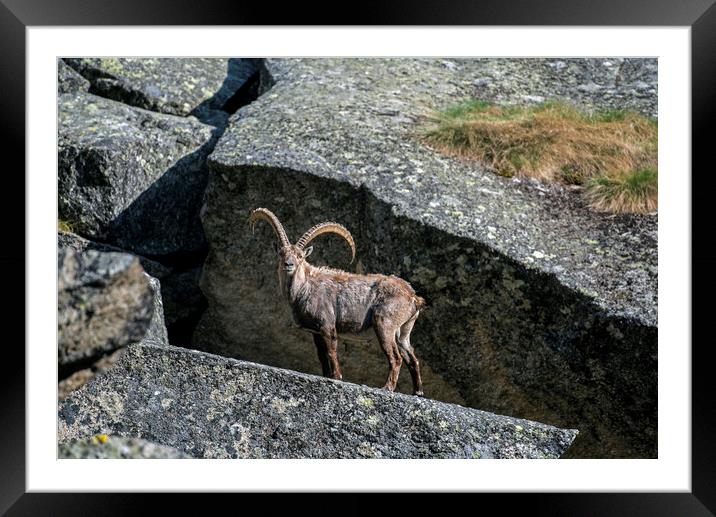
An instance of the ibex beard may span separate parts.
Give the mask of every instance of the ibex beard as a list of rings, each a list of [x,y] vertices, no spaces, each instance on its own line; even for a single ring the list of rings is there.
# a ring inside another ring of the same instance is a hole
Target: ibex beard
[[[324,376],[341,380],[342,376],[337,354],[338,338],[346,336],[363,337],[372,330],[388,360],[388,376],[383,388],[391,391],[395,390],[402,362],[406,363],[411,375],[414,394],[422,397],[423,391],[419,363],[410,342],[411,331],[425,302],[405,280],[392,275],[351,273],[326,267],[316,267],[305,261],[314,248],[306,246],[314,239],[323,233],[336,233],[350,245],[352,256],[351,262],[355,259],[356,247],[350,232],[343,226],[334,222],[324,222],[311,227],[295,244],[291,244],[281,223],[269,209],[255,208],[249,218],[253,230],[257,221],[264,220],[271,225],[279,241],[278,256],[278,275],[281,288],[291,307],[294,320],[299,327],[312,333]]]

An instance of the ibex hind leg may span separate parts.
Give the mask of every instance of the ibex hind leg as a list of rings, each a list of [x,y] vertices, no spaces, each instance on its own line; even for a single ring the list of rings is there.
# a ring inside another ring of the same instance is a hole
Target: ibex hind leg
[[[388,320],[379,317],[375,317],[373,322],[375,331],[380,345],[389,363],[388,374],[386,381],[383,388],[394,392],[398,380],[402,359],[396,340],[396,332],[399,330],[393,326],[390,326]]]
[[[420,372],[420,367],[419,362],[410,343],[410,334],[412,330],[419,313],[419,310],[405,323],[401,326],[396,335],[398,346],[403,359],[408,367],[412,380],[414,395],[419,396],[424,396]]]

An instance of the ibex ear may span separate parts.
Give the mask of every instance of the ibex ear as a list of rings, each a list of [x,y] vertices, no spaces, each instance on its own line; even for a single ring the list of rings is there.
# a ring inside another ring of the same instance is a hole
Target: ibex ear
[[[304,258],[309,256],[312,252],[313,250],[313,246],[309,246],[309,247],[305,249],[304,254]]]

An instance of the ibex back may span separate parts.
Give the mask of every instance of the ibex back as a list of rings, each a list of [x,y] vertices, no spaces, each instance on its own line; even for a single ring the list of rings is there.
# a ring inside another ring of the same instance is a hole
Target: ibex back
[[[417,295],[409,283],[399,277],[377,274],[361,275],[324,267],[316,267],[305,261],[312,251],[312,247],[305,248],[314,239],[325,232],[339,234],[350,246],[353,260],[355,256],[355,243],[349,231],[337,222],[326,222],[313,226],[295,244],[291,244],[282,225],[272,212],[264,208],[257,208],[251,212],[250,219],[253,228],[258,220],[264,220],[271,225],[279,241],[278,273],[280,285],[291,306],[295,322],[302,328],[312,332],[324,376],[342,379],[337,353],[338,336],[362,336],[372,328],[389,364],[388,376],[383,388],[394,391],[402,363],[407,363],[412,379],[414,394],[422,397],[423,393],[418,360],[410,343],[410,334],[425,301]]]

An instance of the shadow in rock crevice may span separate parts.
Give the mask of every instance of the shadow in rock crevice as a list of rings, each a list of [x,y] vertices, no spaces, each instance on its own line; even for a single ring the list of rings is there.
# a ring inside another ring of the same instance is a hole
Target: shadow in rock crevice
[[[262,59],[254,58],[229,58],[227,62],[227,72],[223,83],[217,92],[193,109],[190,114],[202,122],[223,129],[228,121],[228,117],[242,107],[252,102],[258,98],[259,94],[258,86]]]
[[[197,149],[179,159],[138,196],[108,224],[106,242],[155,260],[164,256],[194,254],[206,248],[206,239],[199,219],[199,215],[208,178],[206,167],[206,158],[214,147],[217,136],[215,130],[215,135]]]
[[[155,261],[171,270],[170,274],[161,279],[162,296],[167,307],[172,307],[176,313],[204,312],[205,302],[197,284],[185,285],[178,280],[185,278],[182,273],[202,266],[207,253],[207,244],[199,216],[208,179],[206,159],[213,148],[221,131],[217,128],[210,139],[197,149],[179,159],[110,222],[105,242]],[[184,321],[177,331],[171,323],[167,325],[171,343],[185,346],[189,342],[190,328]],[[184,299],[192,302],[190,307],[182,307]],[[169,322],[174,318],[168,310],[165,316]]]
[[[172,278],[164,280],[163,292],[170,289],[183,301],[190,302],[191,307],[176,307],[179,318],[167,325],[170,343],[180,346],[189,346],[190,336],[208,304],[197,284],[186,285],[185,279],[193,276],[184,274],[203,267],[208,250],[207,244],[199,216],[208,179],[206,160],[226,128],[229,116],[241,107],[255,100],[258,95],[259,72],[262,59],[228,59],[226,77],[221,89],[191,112],[202,122],[214,126],[211,139],[195,151],[181,158],[142,193],[110,223],[106,241],[110,243],[142,255],[172,269]],[[214,109],[219,102],[224,102],[223,109]]]

